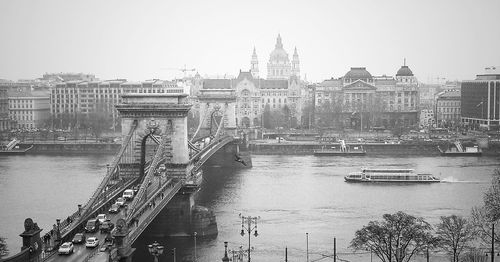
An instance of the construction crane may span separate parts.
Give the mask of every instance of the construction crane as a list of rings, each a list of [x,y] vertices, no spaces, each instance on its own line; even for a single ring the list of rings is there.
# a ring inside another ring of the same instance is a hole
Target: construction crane
[[[161,68],[164,70],[177,70],[183,72],[184,78],[186,78],[186,72],[193,72],[197,70],[194,68],[191,69],[186,67],[186,65],[184,65],[184,68]]]

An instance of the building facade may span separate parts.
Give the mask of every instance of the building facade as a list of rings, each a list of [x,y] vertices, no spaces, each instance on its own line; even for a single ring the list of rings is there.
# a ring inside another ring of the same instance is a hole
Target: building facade
[[[9,88],[0,86],[0,132],[7,131],[10,129],[9,107],[8,100],[8,89]]]
[[[387,76],[373,76],[367,71],[365,67],[353,67],[342,78],[326,80],[316,86],[315,103],[316,119],[316,123],[321,126],[332,126],[365,130],[372,127],[380,127],[391,128],[395,126],[412,126],[417,124],[419,107],[418,83],[412,72],[408,66],[403,65],[397,72],[395,77]]]
[[[438,94],[436,101],[436,123],[438,127],[455,127],[461,123],[461,94],[460,90],[448,90]]]
[[[114,106],[122,102],[121,95],[125,93],[183,93],[183,88],[179,87],[173,82],[161,80],[150,80],[139,82],[129,82],[124,79],[116,79],[118,80],[96,81],[69,81],[56,84],[50,91],[50,113],[53,118],[58,118],[67,117],[76,119],[78,115],[87,116],[92,113],[98,112],[106,114],[113,121],[112,126],[116,125],[120,122],[118,118],[118,113]]]
[[[26,129],[41,128],[45,127],[50,116],[50,103],[49,92],[25,90],[11,90],[9,93],[9,115],[12,122],[11,128]]]
[[[307,92],[304,82],[300,80],[300,63],[298,53],[296,47],[291,61],[290,61],[288,54],[283,47],[281,36],[278,35],[274,50],[271,52],[269,60],[267,64],[267,79],[260,78],[259,73],[259,63],[256,50],[254,47],[251,58],[249,71],[240,71],[237,77],[229,79],[205,79],[201,80],[202,89],[206,90],[229,89],[234,90],[236,97],[235,113],[234,117],[238,127],[243,128],[261,127],[263,126],[282,127],[286,126],[291,127],[295,127],[301,124],[302,118],[302,111],[304,103],[307,99]],[[273,115],[272,120],[266,119],[265,114]],[[264,123],[271,120],[272,123]]]
[[[493,67],[485,68],[485,73],[477,75],[476,79],[474,80],[463,81],[461,85],[461,118],[462,124],[470,128],[475,129],[481,128],[483,129],[494,130],[498,129],[500,122],[500,69]]]
[[[429,128],[434,127],[435,123],[434,110],[432,109],[422,109],[420,112],[420,117],[419,119],[421,128]]]

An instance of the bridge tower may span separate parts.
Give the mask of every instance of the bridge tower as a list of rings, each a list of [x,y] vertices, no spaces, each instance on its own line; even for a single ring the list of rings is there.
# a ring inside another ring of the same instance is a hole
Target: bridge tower
[[[189,175],[189,157],[187,127],[187,114],[191,107],[188,103],[186,94],[153,93],[132,93],[123,95],[123,103],[116,106],[121,116],[122,122],[122,138],[124,138],[132,132],[132,144],[128,146],[127,151],[123,157],[124,160],[120,163],[120,176],[135,176],[144,174],[144,162],[145,154],[151,156],[157,144],[145,138],[152,136],[153,140],[156,136],[171,133],[168,146],[165,155],[167,171],[172,174],[180,178],[184,178]],[[144,148],[145,144],[149,145],[149,151]]]
[[[213,134],[216,130],[219,124],[219,120],[222,119],[225,132],[229,135],[236,135],[236,130],[237,126],[236,119],[236,94],[234,89],[225,89],[221,88],[219,89],[201,89],[198,97],[200,106],[200,125],[202,136],[204,135]]]

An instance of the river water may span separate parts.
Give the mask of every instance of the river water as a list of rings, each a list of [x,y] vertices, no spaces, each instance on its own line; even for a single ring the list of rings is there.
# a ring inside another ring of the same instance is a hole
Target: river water
[[[401,211],[425,218],[429,223],[436,224],[441,216],[454,214],[468,216],[472,207],[481,204],[483,193],[489,186],[494,170],[500,167],[500,158],[496,157],[385,157],[330,157],[253,155],[253,168],[242,170],[227,169],[215,166],[205,168],[203,188],[198,193],[196,203],[212,209],[217,217],[219,232],[217,237],[196,239],[196,250],[198,261],[220,261],[224,251],[224,241],[228,241],[230,250],[248,247],[248,236],[240,236],[241,220],[237,215],[258,216],[258,237],[251,236],[252,261],[284,261],[284,249],[288,247],[288,261],[306,261],[307,241],[309,249],[309,261],[334,261],[330,258],[320,259],[333,253],[333,240],[336,236],[338,258],[349,261],[370,261],[370,252],[359,252],[355,254],[348,246],[356,231],[371,220],[380,220],[383,214]],[[5,236],[11,250],[17,252],[22,244],[19,235],[23,230],[23,222],[26,217],[32,217],[43,229],[49,229],[58,217],[63,218],[74,211],[78,203],[84,203],[97,186],[105,172],[106,164],[112,161],[113,156],[64,156],[0,156],[0,235]],[[420,172],[428,172],[440,177],[445,183],[427,184],[357,184],[345,183],[342,177],[348,173],[363,167],[412,168]],[[194,256],[194,238],[176,239],[159,239],[144,235],[134,245],[137,249],[133,261],[148,261],[152,259],[145,247],[155,240],[166,246],[166,254],[160,257],[160,261],[173,261],[170,249],[176,248],[178,262]],[[448,261],[439,254],[431,253],[432,261]]]

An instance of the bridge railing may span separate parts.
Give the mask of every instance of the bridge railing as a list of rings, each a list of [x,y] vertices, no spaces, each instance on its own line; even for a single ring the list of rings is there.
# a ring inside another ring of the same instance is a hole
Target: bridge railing
[[[128,148],[133,144],[132,137],[136,128],[138,124],[135,120],[127,136],[124,140],[121,148],[119,152],[114,159],[112,163],[108,169],[106,175],[103,179],[100,184],[94,192],[91,197],[83,207],[83,214],[86,214],[92,207],[94,203],[99,197],[108,184],[111,179],[119,173],[118,165],[127,148]]]
[[[130,187],[136,180],[130,180],[123,183],[120,183],[120,185],[113,189],[109,188],[106,192],[106,197],[101,200],[95,204],[95,209],[92,213],[88,213],[85,215],[79,214],[77,210],[72,216],[74,221],[69,222],[65,220],[60,223],[59,230],[61,238],[60,239],[60,243],[66,242],[71,240],[76,233],[80,232],[84,228],[85,224],[88,219],[93,218],[100,212],[112,203],[119,197],[120,197],[125,189]],[[46,253],[45,260],[49,258],[57,252],[57,250],[53,250]],[[57,232],[50,230],[54,233],[50,236],[53,241],[57,240]],[[47,250],[47,244],[51,246],[50,243],[43,242],[43,249]],[[51,232],[47,232],[44,236],[47,236]]]
[[[153,194],[148,201],[143,203],[137,210],[134,216],[127,221],[130,230],[129,237],[129,243],[132,244],[140,235],[169,202],[177,193],[182,188],[183,182],[182,180],[169,179],[166,183]],[[156,203],[152,206],[151,203]]]
[[[146,174],[143,179],[140,187],[137,193],[132,202],[129,206],[130,213],[127,219],[130,219],[132,214],[135,212],[138,205],[140,201],[143,201],[142,197],[145,197],[145,191],[148,186],[149,181],[151,180],[156,171],[155,169],[163,158],[164,152],[167,142],[171,142],[171,130],[167,130],[166,134],[162,136],[161,142],[157,148],[154,156],[149,166]]]

